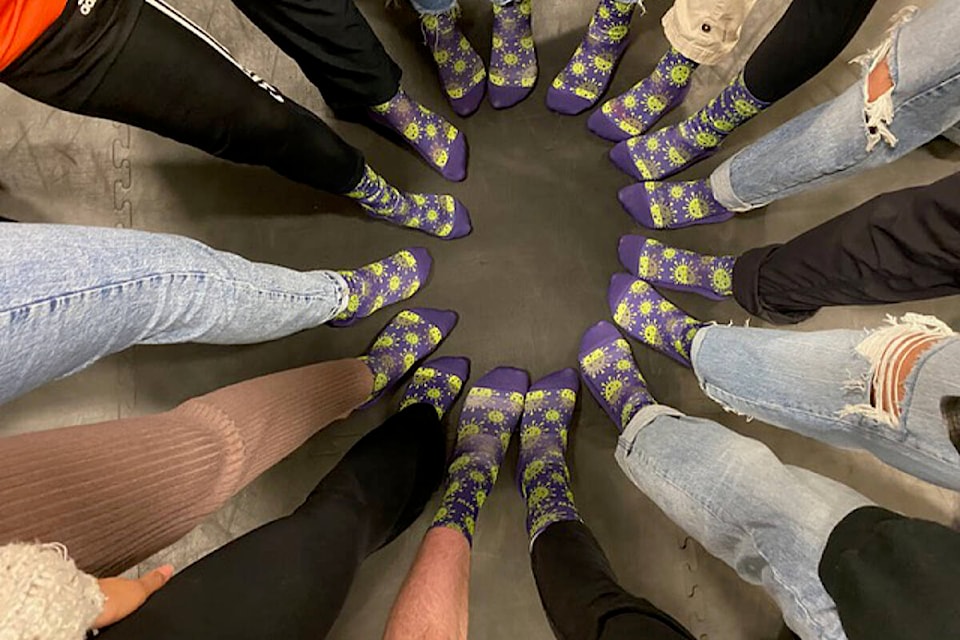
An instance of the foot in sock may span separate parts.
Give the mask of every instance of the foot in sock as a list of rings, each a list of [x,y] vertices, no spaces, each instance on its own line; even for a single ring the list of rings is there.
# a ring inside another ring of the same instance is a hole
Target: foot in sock
[[[394,317],[380,333],[367,353],[359,358],[369,367],[374,377],[374,382],[371,397],[364,406],[373,403],[385,392],[393,388],[414,365],[434,351],[437,347],[456,325],[458,317],[455,311],[415,308],[402,311]]]
[[[494,485],[512,434],[520,419],[529,382],[526,371],[502,366],[489,372],[479,379],[467,395],[460,418],[457,440],[443,498],[432,526],[450,528],[461,532],[471,544],[479,511]]]
[[[612,277],[608,293],[608,303],[615,322],[631,336],[659,352],[669,356],[686,367],[691,368],[690,354],[693,340],[698,330],[706,324],[688,315],[662,296],[648,283],[624,273],[617,273]]]
[[[532,0],[514,0],[506,4],[493,4],[493,15],[494,19],[488,88],[490,102],[494,108],[504,109],[515,105],[524,99],[532,92],[538,76],[538,64],[531,24]]]
[[[402,89],[389,101],[371,108],[370,113],[373,120],[397,132],[437,171],[445,178],[452,181],[462,181],[466,178],[467,156],[467,146],[465,136],[445,119],[413,100]]]
[[[485,90],[486,71],[482,60],[461,31],[457,22],[459,15],[458,8],[444,13],[423,15],[421,19],[422,30],[436,62],[442,86],[449,101],[455,112],[463,118],[475,112],[483,98]]]
[[[451,195],[422,194],[402,192],[388,183],[371,168],[367,166],[359,183],[353,190],[345,195],[357,201],[370,216],[402,226],[419,230],[442,239],[449,240],[468,235],[472,229],[469,213],[463,205]]]
[[[610,141],[619,142],[646,132],[663,116],[682,103],[688,91],[693,71],[699,65],[672,48],[661,58],[652,74],[621,95],[608,101],[588,119],[588,128],[595,134]]]
[[[355,270],[338,271],[346,282],[348,290],[346,309],[328,323],[332,326],[348,326],[388,305],[407,299],[417,292],[430,273],[432,261],[428,251],[423,248],[411,248],[396,253],[382,260],[366,265]]]
[[[565,115],[578,114],[595,105],[606,90],[614,70],[628,43],[629,25],[636,6],[636,2],[620,2],[616,0],[601,0],[592,18],[586,35],[563,70],[555,78],[546,98],[547,106],[552,110]]]
[[[742,73],[705,107],[677,125],[666,127],[648,135],[636,136],[615,146],[610,153],[611,160],[618,168],[641,181],[662,179],[675,174],[712,155],[724,140],[734,129],[752,118],[769,105],[753,96],[744,84]]]
[[[462,357],[440,357],[428,361],[417,369],[401,400],[399,408],[403,409],[414,404],[423,403],[433,406],[441,419],[453,405],[469,375],[470,361]]]
[[[668,246],[654,239],[638,235],[626,235],[620,239],[618,253],[622,264],[637,277],[651,284],[674,290],[692,292],[714,300],[721,300],[732,295],[733,268],[736,260],[734,256],[710,256]]]
[[[638,183],[619,190],[618,198],[625,210],[641,225],[650,229],[676,229],[697,225],[716,224],[733,218],[736,214],[726,208],[715,199],[708,179],[680,182],[659,182],[651,181]]]
[[[540,533],[553,523],[580,519],[573,500],[569,474],[565,459],[567,436],[575,405],[579,386],[576,370],[564,369],[534,383],[526,395],[520,433],[521,440],[517,472],[521,493],[527,505],[526,525],[531,545]]]
[[[581,341],[578,359],[582,375],[590,392],[621,432],[640,409],[655,402],[649,392],[645,381],[635,361],[629,344],[612,324],[604,321],[596,324],[586,331]]]

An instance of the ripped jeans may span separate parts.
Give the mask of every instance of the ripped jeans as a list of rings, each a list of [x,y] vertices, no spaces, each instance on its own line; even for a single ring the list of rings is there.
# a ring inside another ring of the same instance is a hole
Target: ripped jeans
[[[934,318],[909,314],[887,326],[873,331],[843,330],[804,332],[725,326],[708,326],[697,332],[692,349],[692,364],[704,393],[727,409],[838,447],[865,450],[897,469],[940,486],[960,491],[960,456],[940,405],[960,395],[960,337]],[[932,344],[922,352],[905,380],[905,395],[898,407],[892,396],[901,357],[907,348]]]
[[[940,0],[937,4],[915,13],[907,9],[900,13],[887,41],[859,60],[869,72],[883,57],[887,59],[894,88],[870,104],[866,99],[866,77],[837,97],[796,117],[740,151],[717,168],[710,177],[714,198],[731,211],[746,211],[895,160],[933,139],[960,121],[960,39],[955,36],[960,27],[960,4],[951,0]]]

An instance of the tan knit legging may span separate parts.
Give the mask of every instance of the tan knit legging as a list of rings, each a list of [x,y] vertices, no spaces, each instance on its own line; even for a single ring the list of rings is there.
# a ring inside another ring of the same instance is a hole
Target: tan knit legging
[[[358,359],[344,359],[282,372],[242,382],[188,401],[167,413],[0,438],[0,544],[17,541],[63,542],[81,569],[100,576],[119,573],[179,539],[258,475],[297,448],[311,436],[335,420],[346,417],[369,397],[373,383],[369,369]]]

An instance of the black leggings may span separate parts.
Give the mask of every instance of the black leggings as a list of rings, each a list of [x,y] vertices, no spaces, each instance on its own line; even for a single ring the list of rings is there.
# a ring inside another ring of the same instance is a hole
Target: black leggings
[[[130,617],[100,632],[102,640],[249,639],[317,640],[325,637],[336,620],[361,561],[405,530],[420,514],[433,492],[437,489],[445,471],[445,434],[434,407],[419,403],[401,411],[357,442],[293,514],[258,528],[185,569]]]
[[[603,551],[587,526],[580,522],[561,522],[550,526],[536,538],[532,551],[531,562],[542,604],[558,640],[696,640],[683,626],[646,600],[631,595],[619,585]]]
[[[784,97],[818,73],[837,57],[858,30],[875,4],[877,0],[793,0],[786,12],[748,60],[744,69],[744,82],[751,93],[760,100],[774,102]]]
[[[351,190],[363,176],[363,155],[340,138],[324,122],[236,62],[220,44],[162,0],[100,0],[88,15],[82,15],[72,0],[57,21],[22,56],[0,74],[0,81],[35,99],[68,111],[132,124],[234,162],[268,167],[291,179],[325,191],[343,193]],[[384,102],[397,93],[400,73],[351,0],[237,0],[236,5],[297,61],[334,110],[356,110]]]

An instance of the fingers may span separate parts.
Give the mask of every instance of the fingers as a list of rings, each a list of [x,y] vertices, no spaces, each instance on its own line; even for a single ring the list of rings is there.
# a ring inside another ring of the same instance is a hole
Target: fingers
[[[174,571],[173,566],[168,564],[160,567],[142,576],[139,580],[145,591],[145,597],[148,597],[165,585],[173,575]]]

